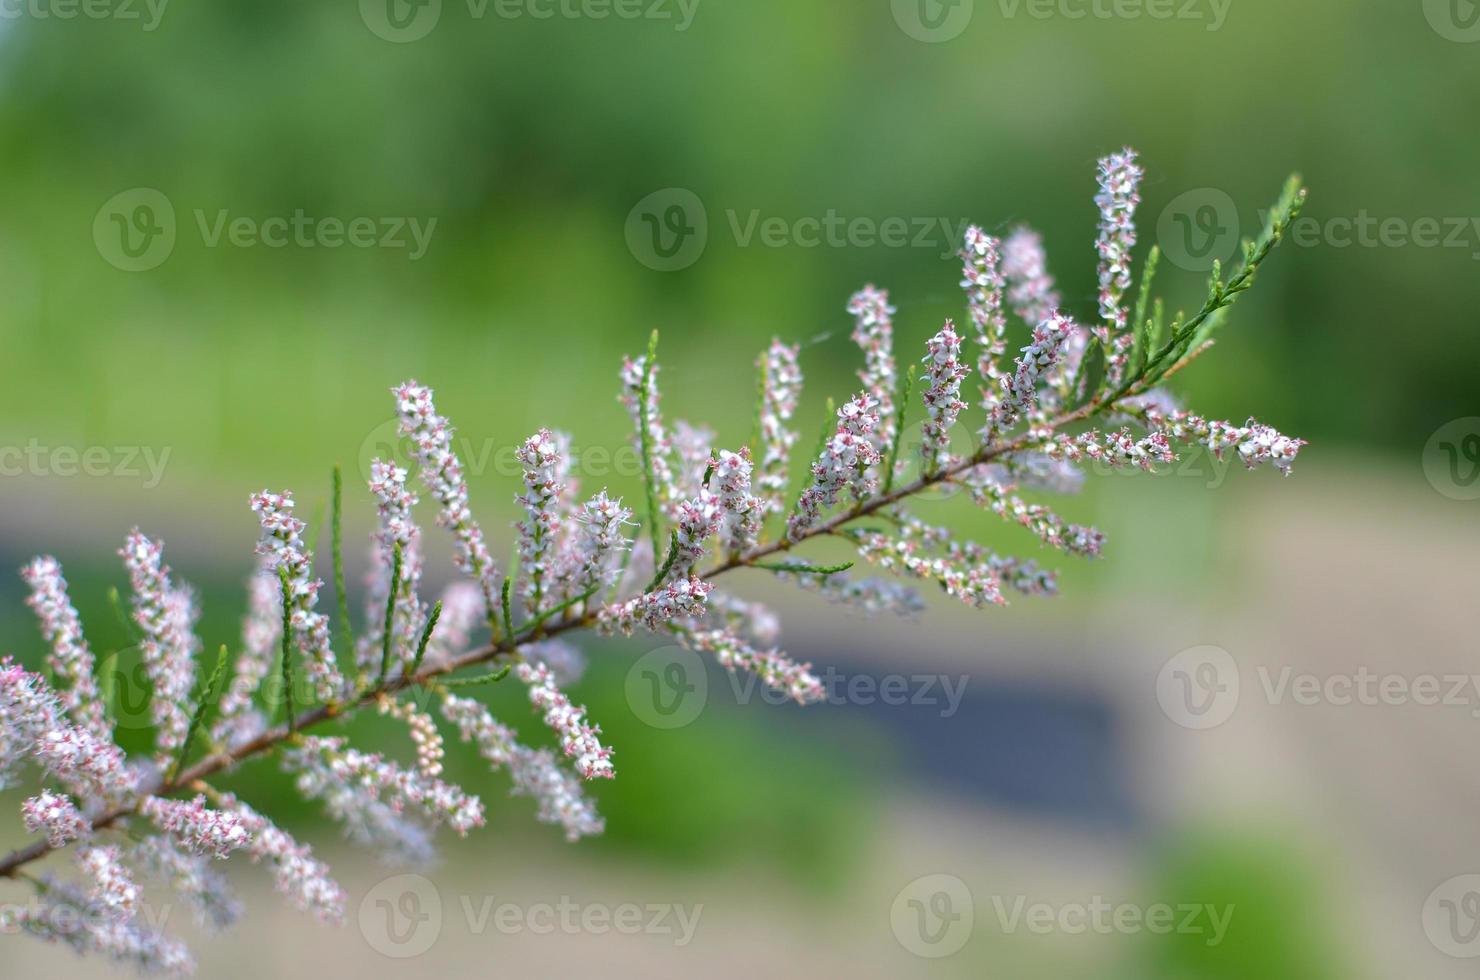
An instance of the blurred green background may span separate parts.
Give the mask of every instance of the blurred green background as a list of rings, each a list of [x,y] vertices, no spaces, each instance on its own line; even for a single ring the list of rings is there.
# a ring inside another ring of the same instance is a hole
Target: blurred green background
[[[296,488],[310,515],[323,506],[331,463],[346,465],[355,542],[372,520],[359,471],[385,439],[392,383],[418,377],[482,456],[471,465],[474,502],[490,528],[514,514],[510,449],[541,424],[572,431],[579,446],[615,454],[627,443],[627,420],[615,400],[619,360],[660,329],[666,412],[715,426],[722,445],[749,437],[755,353],[774,335],[805,342],[804,445],[828,396],[847,393],[858,361],[843,304],[866,281],[892,290],[902,361],[962,307],[953,234],[967,220],[999,232],[1026,221],[1041,231],[1067,305],[1087,317],[1094,310],[1094,160],[1127,143],[1146,166],[1139,255],[1155,241],[1168,253],[1159,285],[1173,308],[1200,304],[1208,250],[1187,236],[1251,234],[1292,169],[1311,187],[1306,236],[1282,245],[1210,355],[1175,382],[1201,412],[1240,421],[1250,414],[1311,442],[1301,461],[1341,487],[1375,467],[1416,467],[1423,445],[1440,425],[1474,413],[1480,244],[1480,48],[1442,27],[1445,5],[1411,0],[1187,3],[1176,18],[1031,15],[1028,5],[982,0],[937,43],[909,3],[699,0],[690,20],[671,2],[664,18],[511,17],[459,0],[399,10],[413,26],[390,26],[379,3],[177,3],[124,16],[62,18],[42,0],[0,25],[0,446],[107,447],[112,473],[82,480],[28,466],[2,477],[5,565],[46,550],[62,557],[98,648],[122,641],[102,596],[122,579],[111,552],[135,520],[166,540],[176,569],[205,590],[207,643],[232,642],[254,529],[245,496],[261,486]],[[881,730],[855,718],[800,732],[782,708],[747,706],[709,712],[683,739],[651,732],[625,713],[618,690],[634,647],[605,650],[579,691],[619,742],[630,771],[600,794],[613,831],[596,849],[619,869],[650,861],[703,870],[761,863],[818,909],[843,900],[905,769]],[[1067,597],[1048,611],[1015,607],[1008,640],[1045,630],[1081,656],[1112,657],[1086,640],[1105,607],[1140,591],[1149,617],[1237,593],[1255,565],[1218,560],[1218,548],[1243,534],[1201,480],[1165,480],[1139,491],[1114,478],[1061,509],[1103,523],[1126,549],[1097,568],[1068,570]],[[1297,848],[1237,828],[1200,849],[1162,838],[1154,801],[1131,805],[1138,882],[1232,894],[1251,909],[1313,885]],[[1253,937],[1212,954],[1170,942],[1128,953],[1131,974],[1173,977],[1340,975],[1340,958],[1316,930],[1280,931],[1276,914]],[[317,220],[371,219],[396,248],[212,239],[220,221],[290,219],[299,212]],[[907,243],[799,241],[806,220],[830,216],[909,225]],[[34,663],[40,652],[14,576],[0,577],[0,645]],[[665,271],[643,221],[680,200],[684,225],[708,224]],[[137,260],[118,250],[141,201],[173,231],[173,245]],[[922,650],[982,628],[960,618],[899,634]],[[954,501],[939,510],[991,542],[1022,540]],[[585,488],[635,492],[631,470],[583,474]],[[1344,223],[1370,220],[1390,230],[1348,245]],[[774,245],[746,228],[777,217],[789,233]],[[403,220],[430,233],[421,250]]]

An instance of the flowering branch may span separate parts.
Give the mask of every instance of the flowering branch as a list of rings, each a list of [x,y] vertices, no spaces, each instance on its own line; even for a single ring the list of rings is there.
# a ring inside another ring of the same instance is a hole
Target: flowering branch
[[[36,884],[41,907],[101,905],[114,918],[65,939],[76,947],[172,973],[190,969],[189,952],[134,919],[137,870],[161,874],[216,921],[236,906],[207,864],[239,850],[267,864],[294,905],[337,919],[345,899],[321,863],[254,809],[209,782],[247,760],[276,753],[305,796],[320,801],[351,838],[409,858],[426,857],[435,826],[465,834],[485,822],[482,801],[443,778],[443,735],[425,700],[495,769],[508,769],[514,793],[535,798],[538,818],[575,840],[603,829],[583,783],[617,776],[616,751],[568,694],[575,651],[560,640],[564,634],[652,632],[713,656],[722,669],[747,672],[801,704],[822,700],[819,680],[776,646],[775,616],[717,588],[720,577],[748,567],[866,610],[916,614],[924,604],[904,581],[852,577],[853,562],[819,565],[798,551],[824,536],[848,542],[862,560],[911,582],[934,582],[949,595],[978,608],[1057,592],[1056,576],[1033,560],[999,553],[915,517],[908,505],[927,490],[947,484],[1061,552],[1093,559],[1105,545],[1099,530],[1072,524],[1020,493],[1077,491],[1084,461],[1150,470],[1176,459],[1174,445],[1194,445],[1287,473],[1303,444],[1255,421],[1238,426],[1184,411],[1160,385],[1201,353],[1299,210],[1305,194],[1292,179],[1261,235],[1226,282],[1216,267],[1204,306],[1190,318],[1163,324],[1158,300],[1148,308],[1154,249],[1133,312],[1127,308],[1141,173],[1130,150],[1101,161],[1100,325],[1085,329],[1060,307],[1037,235],[1021,228],[1004,244],[971,227],[964,243],[966,301],[978,348],[970,358],[950,321],[925,345],[920,451],[910,459],[901,449],[913,373],[895,370],[893,310],[885,292],[868,286],[848,303],[864,358],[863,389],[834,410],[789,511],[784,506],[796,434],[790,427],[803,383],[796,350],[775,342],[761,357],[756,442],[733,450],[710,446],[710,430],[675,420],[671,433],[658,411],[656,343],[621,368],[622,393],[643,465],[647,528],[629,538],[631,511],[604,490],[580,504],[575,498],[568,437],[542,429],[524,444],[518,569],[500,576],[472,510],[448,421],[436,413],[431,390],[412,381],[393,389],[418,480],[439,505],[438,523],[453,534],[460,580],[428,609],[420,597],[420,539],[406,467],[377,459],[368,485],[379,506],[365,628],[356,643],[339,586],[340,651],[336,653],[291,492],[253,495],[262,537],[234,679],[222,695],[225,648],[199,699],[191,697],[199,648],[193,592],[172,580],[158,544],[134,531],[123,551],[134,586],[134,614],[155,692],[153,757],[131,760],[113,742],[113,724],[58,563],[39,558],[25,569],[59,691],[41,676],[0,661],[0,790],[26,760],[64,790],[44,789],[20,808],[33,842],[0,859],[0,877]],[[514,673],[558,748],[530,748],[467,692]],[[360,751],[327,729],[370,705],[405,731],[415,751],[411,764]],[[952,453],[950,436],[969,408],[959,391],[973,361],[984,388],[977,447]],[[73,846],[80,884],[32,876],[29,865]],[[273,725],[263,690],[278,645],[286,716]],[[0,923],[55,940],[43,917],[5,910]],[[1009,307],[1029,341],[1008,365]],[[341,585],[338,471],[333,506],[334,578]],[[315,706],[294,710],[295,677],[301,662]],[[469,640],[479,618],[494,634],[481,646]],[[785,515],[784,532],[767,538],[769,513]],[[188,762],[196,741],[208,744],[204,758]],[[341,673],[340,655],[353,657],[357,671]],[[203,722],[219,699],[216,724]]]

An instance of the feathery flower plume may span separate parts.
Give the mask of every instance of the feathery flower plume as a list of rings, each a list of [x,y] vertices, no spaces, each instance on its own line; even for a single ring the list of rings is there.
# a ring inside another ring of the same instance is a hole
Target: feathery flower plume
[[[865,476],[868,469],[879,461],[880,454],[872,438],[879,424],[878,404],[863,394],[858,394],[837,410],[838,423],[834,435],[827,441],[812,468],[814,482],[801,496],[796,511],[788,520],[788,537],[795,541],[816,523],[824,510],[835,505],[843,489],[851,487],[860,500],[872,493],[874,483]]]
[[[365,677],[378,674],[384,653],[386,610],[394,589],[393,627],[391,641],[392,662],[404,666],[409,665],[417,646],[425,615],[418,593],[422,573],[421,532],[414,520],[413,509],[419,499],[406,488],[407,469],[376,458],[370,465],[369,488],[377,503],[378,528],[372,535],[372,558],[366,594],[366,632],[359,642],[356,654],[357,667]],[[392,583],[397,549],[400,554],[399,579]]]
[[[1104,543],[1104,534],[1096,529],[1066,522],[1045,506],[1027,503],[984,474],[976,473],[963,480],[976,503],[1006,520],[1016,523],[1030,530],[1044,543],[1070,554],[1090,558],[1100,557]]]
[[[968,371],[960,359],[961,342],[951,321],[947,320],[943,329],[927,343],[928,354],[922,361],[927,367],[927,386],[922,395],[928,416],[922,424],[922,451],[925,473],[935,473],[957,462],[949,450],[950,433],[960,414],[967,406],[959,397],[960,386]]]
[[[120,802],[130,796],[137,787],[137,776],[127,765],[122,750],[112,743],[99,740],[83,729],[55,721],[43,730],[35,741],[33,749],[37,764],[58,779],[72,791],[72,795],[87,804]]]
[[[620,498],[613,499],[603,490],[583,504],[577,517],[570,575],[573,580],[567,591],[568,596],[580,595],[592,589],[612,585],[620,574],[622,555],[632,546],[623,530],[623,526],[632,526],[632,512],[623,505]]]
[[[210,856],[220,859],[250,843],[250,834],[235,813],[207,808],[203,794],[189,801],[173,800],[150,796],[143,801],[139,811],[147,817],[162,831],[169,834],[190,853]]]
[[[761,455],[756,486],[768,512],[781,512],[788,481],[788,461],[798,433],[787,426],[797,410],[803,379],[798,360],[799,347],[785,345],[778,339],[774,339],[758,361],[762,374],[759,432]]]
[[[676,549],[673,563],[668,576],[669,580],[690,578],[704,555],[707,541],[715,535],[720,526],[721,514],[720,503],[717,497],[707,489],[701,487],[697,496],[680,504],[677,509],[675,532]]]
[[[290,623],[299,649],[307,656],[307,672],[312,679],[318,697],[331,702],[344,695],[346,686],[331,645],[328,617],[315,610],[322,581],[313,577],[312,556],[301,537],[306,525],[292,513],[295,505],[291,490],[278,494],[265,490],[250,497],[251,510],[258,514],[262,534],[256,552],[267,558],[272,574],[286,568],[289,594],[292,606]]]
[[[737,554],[753,546],[757,540],[765,510],[765,502],[751,493],[751,477],[753,469],[748,448],[742,447],[738,453],[722,450],[711,460],[713,484],[717,487],[718,506],[721,514],[719,530],[721,547],[727,554]]]
[[[156,727],[157,758],[166,758],[181,746],[188,728],[191,709],[190,697],[195,677],[194,657],[200,644],[193,632],[195,616],[194,599],[189,590],[173,587],[169,577],[169,569],[162,563],[162,547],[134,528],[119,553],[124,559],[132,585],[133,619],[142,632],[141,651],[145,669],[155,693],[150,702],[152,720]]]
[[[1236,426],[1226,421],[1208,420],[1196,414],[1179,411],[1164,415],[1158,408],[1148,407],[1142,412],[1147,420],[1164,431],[1165,436],[1183,443],[1201,445],[1213,453],[1214,457],[1221,460],[1228,451],[1233,450],[1249,470],[1263,463],[1270,463],[1285,476],[1290,475],[1294,461],[1306,441],[1288,437],[1252,418],[1243,426]]]
[[[98,903],[73,885],[47,877],[36,900],[28,906],[11,905],[0,908],[0,932],[22,931],[45,941],[62,943],[81,955],[100,955],[137,968],[142,972],[186,977],[195,971],[195,963],[184,945],[139,922],[137,918],[116,918],[94,914]]]
[[[1140,202],[1139,187],[1144,171],[1136,164],[1136,152],[1128,148],[1099,160],[1098,166],[1099,191],[1094,200],[1101,213],[1096,248],[1099,258],[1099,315],[1118,333],[1127,328],[1128,311],[1122,304],[1123,297],[1131,282],[1131,255],[1137,240],[1134,220],[1135,210]]]
[[[655,633],[667,625],[702,613],[712,586],[697,577],[673,581],[662,587],[632,599],[604,608],[598,615],[598,628],[605,633],[619,632],[629,636],[640,625]]]
[[[451,445],[453,429],[447,419],[436,414],[432,390],[412,380],[394,388],[400,420],[400,433],[413,439],[420,480],[441,506],[437,523],[453,532],[456,544],[455,556],[456,566],[480,585],[489,619],[496,618],[500,603],[500,584],[496,567],[489,553],[482,529],[472,517],[462,464]]]
[[[994,431],[1004,430],[1012,425],[1020,418],[1036,409],[1038,400],[1038,386],[1041,378],[1063,358],[1066,343],[1077,327],[1069,317],[1055,313],[1034,327],[1031,344],[1023,348],[1013,375],[1002,380],[1006,400],[998,406],[997,416],[994,420]]]
[[[309,736],[291,755],[300,772],[299,789],[308,796],[318,798],[337,790],[347,790],[351,795],[362,794],[376,800],[383,799],[396,814],[409,806],[417,808],[422,815],[463,835],[485,822],[482,802],[457,787],[414,771],[408,771],[374,753],[363,753],[346,745],[342,737]]]
[[[543,720],[559,738],[565,755],[572,758],[577,771],[586,779],[613,777],[615,773],[610,758],[612,750],[603,746],[599,740],[600,728],[587,723],[585,707],[573,705],[565,694],[559,690],[548,667],[523,663],[516,668],[517,676],[528,686],[530,703],[543,713]]]
[[[724,630],[696,630],[678,633],[679,638],[694,648],[713,653],[720,664],[732,673],[742,670],[750,671],[770,688],[786,695],[799,704],[805,705],[825,700],[826,693],[820,680],[811,673],[811,664],[797,663],[775,648],[759,652],[731,632]]]
[[[196,924],[208,930],[219,931],[231,926],[241,917],[242,907],[224,875],[215,870],[213,858],[188,852],[170,837],[156,834],[146,837],[129,851],[129,860],[136,866],[165,883],[190,906]]]
[[[278,891],[299,911],[311,912],[324,921],[339,922],[344,916],[345,895],[340,886],[330,877],[328,866],[314,858],[310,847],[301,844],[251,807],[230,794],[223,794],[220,803],[223,809],[235,813],[252,839],[246,849],[254,863],[264,862],[269,865]]]
[[[559,477],[561,459],[553,434],[547,429],[541,429],[515,452],[524,469],[523,480],[525,492],[515,498],[525,509],[526,518],[517,523],[521,581],[520,591],[526,612],[532,616],[538,612],[544,599],[547,583],[553,572],[551,554],[562,527],[556,505],[565,488]]]
[[[1006,351],[1006,319],[1003,308],[1005,282],[999,240],[984,233],[979,227],[971,225],[966,232],[964,248],[960,255],[963,262],[963,277],[961,285],[967,292],[969,314],[976,332],[976,339],[980,349],[977,362],[977,370],[983,382],[983,407],[990,419],[1000,398],[1002,374],[997,361]]]
[[[1177,458],[1171,447],[1166,432],[1156,431],[1138,441],[1128,429],[1124,428],[1117,432],[1105,433],[1093,430],[1074,436],[1058,434],[1044,448],[1043,452],[1049,459],[1076,463],[1084,459],[1113,467],[1135,466],[1148,472],[1154,470],[1154,463],[1173,463]]]
[[[42,733],[56,726],[60,705],[41,677],[26,671],[7,656],[0,660],[0,790],[8,788],[15,782],[11,775],[34,751],[38,739]]]
[[[850,298],[847,312],[856,318],[852,338],[865,352],[865,368],[857,374],[864,385],[864,390],[877,415],[877,425],[865,436],[880,454],[893,442],[895,421],[894,398],[898,382],[893,351],[893,330],[892,315],[897,311],[889,305],[888,292],[870,284]]]
[[[997,574],[988,564],[980,562],[966,563],[943,556],[929,554],[931,545],[943,543],[922,531],[917,523],[907,521],[895,538],[879,532],[864,532],[858,535],[859,554],[882,569],[936,582],[947,594],[977,608],[1004,603]]]
[[[280,646],[282,623],[280,582],[270,572],[271,560],[263,558],[256,573],[248,578],[248,610],[242,621],[242,647],[236,659],[232,680],[219,702],[218,719],[212,729],[213,737],[227,745],[241,744],[260,734],[266,724],[263,718],[252,706],[252,699],[271,670],[274,658]]]
[[[683,498],[675,472],[674,447],[662,420],[658,382],[659,365],[654,363],[649,373],[646,355],[634,359],[625,357],[620,375],[623,387],[620,399],[627,410],[634,426],[634,446],[641,450],[646,428],[647,450],[659,509],[669,516]],[[641,395],[645,373],[647,377],[647,399],[644,405]]]
[[[84,636],[78,612],[71,603],[60,563],[53,557],[43,556],[35,559],[21,570],[22,577],[32,592],[26,602],[39,618],[42,634],[50,646],[47,662],[54,676],[67,686],[58,693],[62,705],[76,723],[100,739],[111,740],[113,736],[112,725],[106,715],[94,677],[94,657]]]
[[[140,890],[126,866],[122,863],[120,849],[114,845],[102,846],[87,846],[78,851],[77,860],[80,867],[92,882],[92,888],[88,896],[99,905],[107,915],[117,918],[127,918],[133,916],[139,897]]]
[[[1047,261],[1040,234],[1025,226],[1020,226],[1009,235],[1002,246],[1002,272],[1009,284],[1007,299],[1013,310],[1020,319],[1031,326],[1042,322],[1061,306],[1061,297],[1054,287],[1054,281],[1047,271]]]
[[[54,848],[60,848],[91,833],[91,827],[87,819],[81,814],[68,796],[44,790],[39,794],[24,801],[22,805],[23,822],[27,831],[31,833],[45,833],[49,845]]]
[[[476,743],[480,754],[493,768],[508,767],[514,782],[514,794],[533,797],[537,804],[537,820],[563,827],[567,841],[573,842],[585,836],[600,835],[604,829],[604,823],[583,793],[580,782],[556,763],[555,757],[547,750],[533,750],[518,743],[511,730],[495,721],[483,705],[473,700],[446,693],[442,703],[442,714],[458,728],[462,741]]]
[[[880,577],[855,577],[845,572],[828,575],[802,574],[784,576],[793,580],[803,589],[815,592],[831,603],[852,608],[867,615],[886,613],[905,618],[913,618],[926,610],[925,602],[915,589],[891,579]]]

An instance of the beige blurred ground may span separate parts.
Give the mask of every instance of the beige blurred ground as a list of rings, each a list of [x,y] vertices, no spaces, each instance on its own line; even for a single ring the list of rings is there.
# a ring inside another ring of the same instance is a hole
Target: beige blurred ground
[[[1277,830],[1322,870],[1320,920],[1330,923],[1351,977],[1473,977],[1475,962],[1440,953],[1425,927],[1425,901],[1444,880],[1479,869],[1480,768],[1474,760],[1480,695],[1458,705],[1273,703],[1260,676],[1286,669],[1323,678],[1366,669],[1403,677],[1479,673],[1475,624],[1480,525],[1475,506],[1437,495],[1418,469],[1372,470],[1334,463],[1305,471],[1291,481],[1251,478],[1219,506],[1208,540],[1177,547],[1211,550],[1223,587],[1174,601],[1178,551],[1148,536],[1141,550],[1162,551],[1163,564],[1057,621],[1053,612],[1010,613],[985,624],[965,611],[942,607],[933,648],[904,651],[918,663],[970,671],[974,680],[1032,678],[1103,695],[1126,727],[1138,798],[1158,826],[1206,825]],[[823,903],[762,873],[687,874],[583,858],[579,850],[484,838],[420,880],[392,880],[362,859],[330,853],[352,893],[350,923],[327,932],[275,902],[251,868],[236,869],[248,898],[247,919],[227,937],[194,941],[204,977],[731,977],[776,976],[1089,978],[1121,975],[1138,936],[1004,933],[993,899],[1075,903],[1101,895],[1148,903],[1185,897],[1147,895],[1136,852],[1124,842],[955,800],[899,794],[888,803],[844,897]],[[1207,644],[1222,647],[1236,660],[1241,690],[1228,720],[1205,731],[1179,725],[1157,698],[1158,676],[1174,653]],[[915,911],[897,914],[912,882],[934,873],[958,877],[971,893],[969,940],[959,953],[938,959],[919,957]],[[565,900],[591,915],[613,914],[624,904],[647,906],[681,904],[696,923],[691,942],[682,943],[672,913],[645,934],[546,925],[537,907]],[[109,968],[30,941],[5,939],[2,976],[104,976]],[[1121,530],[1156,524],[1163,497],[1126,486],[1104,502],[1107,523]],[[861,649],[882,649],[910,634],[893,625],[847,620],[826,627],[832,640],[853,630]],[[403,944],[388,939],[383,899],[401,902]],[[1101,573],[1116,576],[1139,558],[1108,559]],[[510,904],[520,924],[499,928],[496,909]],[[790,631],[802,647],[810,641],[805,620]],[[1167,492],[1196,498],[1196,488],[1174,487]],[[1045,650],[1043,632],[1062,634]]]

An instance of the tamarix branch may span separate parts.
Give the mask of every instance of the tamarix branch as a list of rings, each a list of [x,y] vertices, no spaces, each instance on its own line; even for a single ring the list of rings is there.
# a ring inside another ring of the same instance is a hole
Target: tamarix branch
[[[463,835],[485,823],[482,800],[448,780],[442,766],[444,730],[469,743],[572,842],[604,828],[585,783],[615,777],[620,756],[562,687],[581,654],[567,643],[572,633],[649,633],[714,656],[727,671],[748,672],[803,705],[824,698],[821,680],[775,646],[775,616],[718,585],[735,572],[778,577],[840,604],[912,616],[925,607],[914,587],[927,583],[974,607],[1057,593],[1056,573],[1033,559],[1000,553],[923,520],[909,509],[921,492],[948,484],[1050,547],[1076,557],[1098,557],[1105,537],[1025,497],[1078,490],[1086,464],[1152,470],[1189,445],[1288,473],[1303,443],[1251,419],[1238,425],[1183,410],[1164,384],[1202,353],[1306,199],[1294,178],[1229,277],[1215,267],[1203,307],[1168,320],[1151,292],[1156,248],[1133,276],[1141,170],[1129,149],[1099,163],[1098,304],[1086,322],[1062,307],[1038,234],[1020,227],[1002,241],[970,227],[961,252],[967,328],[948,322],[926,343],[918,370],[898,370],[889,294],[869,285],[848,303],[863,354],[862,388],[832,410],[811,458],[797,459],[800,350],[776,341],[760,355],[755,432],[748,445],[719,448],[706,428],[664,420],[655,343],[620,367],[621,393],[645,475],[641,516],[604,490],[582,501],[575,492],[569,436],[541,429],[522,446],[516,569],[500,570],[472,509],[450,422],[436,412],[431,389],[411,381],[393,390],[410,460],[375,460],[367,486],[379,509],[362,631],[356,636],[341,597],[332,611],[319,597],[326,566],[343,582],[337,532],[330,563],[314,560],[291,492],[252,494],[260,536],[240,642],[204,677],[196,594],[165,565],[161,543],[135,530],[121,549],[132,592],[128,616],[151,688],[152,746],[131,756],[116,743],[114,710],[56,559],[37,557],[22,572],[48,648],[45,675],[0,662],[0,790],[18,784],[28,764],[40,774],[36,793],[20,806],[32,843],[0,859],[0,877],[36,891],[29,902],[4,904],[0,925],[159,972],[188,973],[193,963],[185,946],[147,924],[138,908],[142,880],[167,884],[205,925],[227,925],[239,909],[215,863],[241,853],[266,870],[289,903],[331,921],[342,917],[346,898],[321,860],[224,786],[249,759],[271,754],[353,839],[390,858],[426,859],[439,826]],[[422,540],[411,470],[453,541],[458,580],[432,605],[421,597]],[[523,687],[552,747],[542,748],[491,715],[478,694],[511,675]],[[406,762],[354,748],[340,723],[366,707],[403,729],[410,745]],[[808,558],[809,543],[826,537],[885,575],[860,577],[849,562]],[[904,450],[909,408],[919,415],[918,450]],[[1015,360],[1005,357],[1013,333],[1028,338]],[[337,473],[332,526],[340,524]]]

